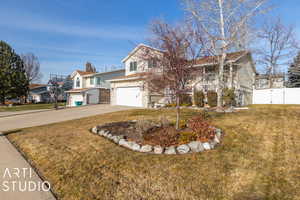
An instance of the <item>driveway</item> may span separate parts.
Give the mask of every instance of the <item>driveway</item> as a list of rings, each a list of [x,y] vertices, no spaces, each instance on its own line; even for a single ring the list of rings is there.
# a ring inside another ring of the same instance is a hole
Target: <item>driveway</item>
[[[0,118],[0,190],[0,199],[7,200],[55,200],[55,198],[51,192],[47,191],[37,190],[29,191],[29,182],[34,183],[30,185],[41,185],[43,182],[27,162],[15,148],[9,142],[4,135],[1,135],[1,131],[7,131],[13,129],[17,129],[34,126],[42,125],[80,118],[101,114],[118,111],[131,109],[133,107],[104,105],[95,105],[91,106],[87,106],[58,110],[53,110],[41,112],[30,113]],[[27,189],[24,191],[20,191],[20,185],[22,190]],[[15,173],[19,170],[18,174]]]
[[[52,110],[41,112],[37,112],[0,118],[0,132],[9,130],[14,129],[36,126],[59,122],[64,121],[81,118],[95,115],[118,111],[131,109],[134,107],[122,106],[113,106],[106,104],[99,104],[101,105],[96,105],[77,107],[65,109],[57,110]]]

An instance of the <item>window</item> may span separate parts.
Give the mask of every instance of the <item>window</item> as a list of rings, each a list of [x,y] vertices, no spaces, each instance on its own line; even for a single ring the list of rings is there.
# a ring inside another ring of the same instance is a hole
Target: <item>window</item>
[[[90,77],[90,85],[94,85],[94,77]]]
[[[130,71],[137,71],[137,62],[130,62]]]
[[[148,68],[153,68],[157,67],[157,63],[155,59],[151,59],[149,60],[148,61]]]
[[[80,87],[80,81],[79,77],[77,77],[76,82],[76,87]]]
[[[101,81],[101,79],[102,78],[98,77],[96,79],[96,85],[100,85]]]

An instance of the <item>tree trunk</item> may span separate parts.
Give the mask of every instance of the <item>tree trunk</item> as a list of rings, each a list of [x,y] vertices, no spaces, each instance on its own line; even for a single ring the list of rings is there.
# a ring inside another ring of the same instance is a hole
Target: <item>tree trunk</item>
[[[226,48],[225,33],[225,29],[223,11],[223,0],[218,0],[219,8],[220,26],[221,41],[221,45],[222,45],[220,49],[221,51],[221,58],[219,62],[219,75],[217,87],[217,97],[218,95],[217,102],[217,107],[220,108],[223,106],[222,98],[223,82],[223,77],[224,67],[226,56]]]
[[[0,104],[5,105],[5,95],[0,95]]]
[[[179,96],[176,96],[176,127],[177,131],[179,128],[180,114],[180,106],[179,103],[180,105]]]

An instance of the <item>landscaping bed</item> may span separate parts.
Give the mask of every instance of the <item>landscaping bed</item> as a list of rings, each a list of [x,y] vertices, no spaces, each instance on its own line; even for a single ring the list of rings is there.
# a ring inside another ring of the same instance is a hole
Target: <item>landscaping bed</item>
[[[174,123],[170,122],[165,118],[160,119],[160,121],[146,120],[115,122],[97,126],[91,129],[92,132],[108,139],[121,146],[128,148],[132,150],[147,153],[164,154],[176,154],[195,153],[207,150],[213,149],[216,145],[220,143],[222,131],[212,126],[210,120],[209,122],[206,112],[193,118],[187,121],[180,121],[180,128],[176,130]]]

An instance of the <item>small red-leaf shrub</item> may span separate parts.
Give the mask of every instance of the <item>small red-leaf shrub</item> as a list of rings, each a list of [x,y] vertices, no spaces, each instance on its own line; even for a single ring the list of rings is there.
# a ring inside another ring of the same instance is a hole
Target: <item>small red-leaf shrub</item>
[[[214,138],[215,134],[215,128],[213,127],[212,126],[210,121],[203,115],[200,115],[193,118],[188,122],[188,126],[195,134],[197,138],[197,140],[206,141]]]

